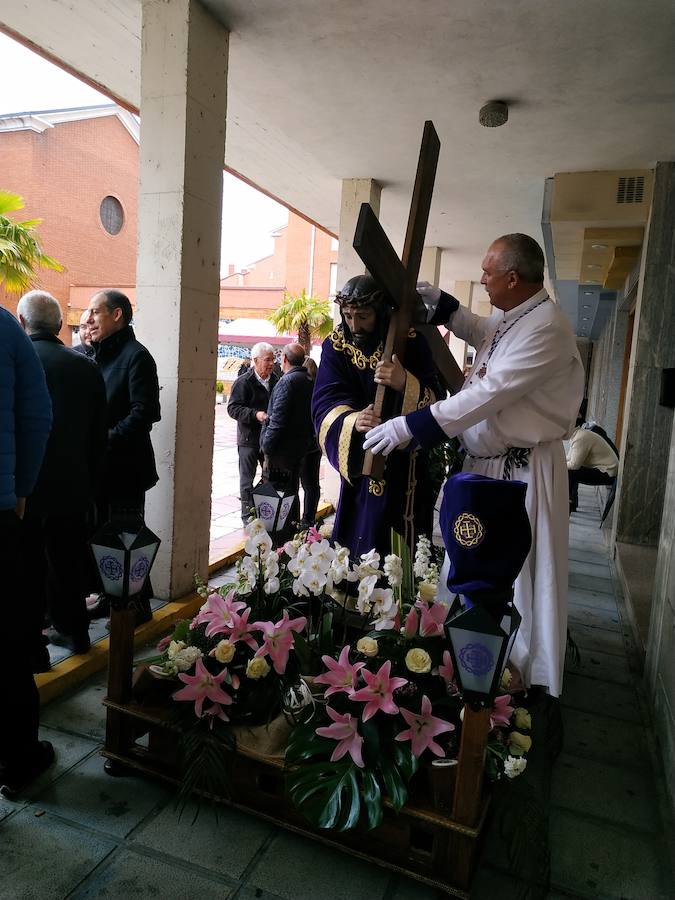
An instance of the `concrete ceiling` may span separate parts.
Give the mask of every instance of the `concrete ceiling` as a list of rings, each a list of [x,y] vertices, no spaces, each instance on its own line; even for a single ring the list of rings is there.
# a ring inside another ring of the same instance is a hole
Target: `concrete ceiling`
[[[373,177],[383,185],[381,219],[397,248],[402,244],[423,121],[432,118],[443,143],[426,244],[444,247],[442,279],[479,279],[481,257],[492,238],[507,231],[526,231],[540,238],[545,179],[560,172],[642,169],[675,157],[675,6],[671,0],[629,0],[519,0],[518,4],[489,0],[339,0],[206,0],[206,5],[231,31],[226,164],[328,229],[337,232],[341,178]],[[140,6],[136,0],[53,0],[40,3],[40,15],[23,0],[4,0],[0,21],[132,106],[140,105]],[[478,125],[478,109],[489,99],[507,100],[511,108],[507,125],[491,129]]]

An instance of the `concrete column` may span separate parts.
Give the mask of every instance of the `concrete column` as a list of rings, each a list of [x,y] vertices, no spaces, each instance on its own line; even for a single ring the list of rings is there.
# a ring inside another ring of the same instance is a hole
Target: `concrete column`
[[[352,246],[353,239],[361,204],[365,202],[370,204],[375,214],[379,216],[381,191],[380,185],[374,179],[344,179],[342,183],[341,204],[339,224],[339,239],[337,281],[338,291],[348,279],[356,275],[363,274],[366,270],[364,264]]]
[[[229,32],[196,0],[143,0],[140,170],[137,287],[139,337],[148,345],[157,362],[161,388],[162,422],[152,431],[160,481],[148,497],[147,522],[163,540],[153,572],[153,584],[159,597],[179,597],[192,589],[194,573],[206,577],[208,561],[219,301],[220,248]]]
[[[661,521],[673,412],[658,405],[662,368],[675,366],[675,267],[673,261],[675,254],[675,163],[667,162],[656,165],[653,200],[642,257],[624,419],[626,425],[621,446],[620,486],[616,532],[616,540],[628,543],[656,545]]]
[[[426,281],[435,286],[439,286],[442,254],[441,248],[433,246],[425,246],[423,250],[419,273],[419,281]]]
[[[454,284],[453,294],[463,306],[472,309],[472,305],[474,301],[473,294],[474,283],[470,281],[456,280]],[[467,343],[450,332],[449,339],[449,347],[460,369],[464,371],[467,361],[467,353],[468,347]]]

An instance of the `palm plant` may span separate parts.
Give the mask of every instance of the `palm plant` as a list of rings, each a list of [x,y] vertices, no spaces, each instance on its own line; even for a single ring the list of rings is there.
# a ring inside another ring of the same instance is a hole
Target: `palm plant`
[[[35,219],[18,222],[9,218],[6,214],[18,211],[25,206],[21,197],[9,192],[0,190],[0,284],[4,285],[5,290],[11,293],[22,293],[30,287],[35,277],[36,269],[40,267],[59,271],[63,271],[63,265],[42,251],[35,229],[42,219]]]
[[[279,308],[267,318],[275,325],[278,333],[297,333],[298,341],[305,350],[306,354],[310,353],[312,337],[316,337],[322,339],[328,336],[332,330],[333,324],[329,301],[324,299],[307,295],[304,288],[299,295],[292,295],[288,291],[284,291],[284,300]]]

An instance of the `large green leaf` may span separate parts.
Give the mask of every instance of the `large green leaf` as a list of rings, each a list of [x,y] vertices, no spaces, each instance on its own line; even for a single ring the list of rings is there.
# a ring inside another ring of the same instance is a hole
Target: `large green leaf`
[[[383,812],[380,785],[374,773],[369,769],[364,769],[361,774],[363,789],[363,799],[367,814],[369,830],[382,824]]]
[[[378,766],[383,778],[386,792],[393,806],[398,812],[406,803],[408,794],[406,786],[400,771],[393,761],[389,757],[383,756],[379,761]]]
[[[286,780],[287,789],[293,801],[316,827],[344,830],[355,827],[359,820],[361,809],[361,800],[359,784],[356,772],[357,768],[350,757],[336,762],[326,761],[303,766],[288,774]]]

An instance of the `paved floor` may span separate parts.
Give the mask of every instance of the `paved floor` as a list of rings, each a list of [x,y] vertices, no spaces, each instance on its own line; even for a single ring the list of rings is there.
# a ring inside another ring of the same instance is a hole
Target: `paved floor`
[[[55,744],[59,760],[22,803],[0,800],[0,899],[9,900],[155,897],[164,900],[236,900],[432,900],[436,895],[430,889],[284,832],[238,812],[220,810],[217,823],[211,811],[203,809],[195,824],[190,809],[178,819],[170,789],[138,778],[111,779],[104,774],[98,752],[104,733],[104,676],[97,676],[70,696],[55,701],[43,709],[43,736]],[[674,897],[659,792],[658,761],[632,662],[632,639],[623,627],[612,569],[599,527],[599,511],[592,491],[582,495],[582,509],[572,517],[570,543],[570,623],[582,653],[581,667],[568,671],[563,702],[566,746],[554,769],[550,826],[552,865],[552,900],[573,897],[637,900],[666,900]],[[503,900],[522,896],[521,887],[489,860],[478,873],[473,896],[478,900]]]

